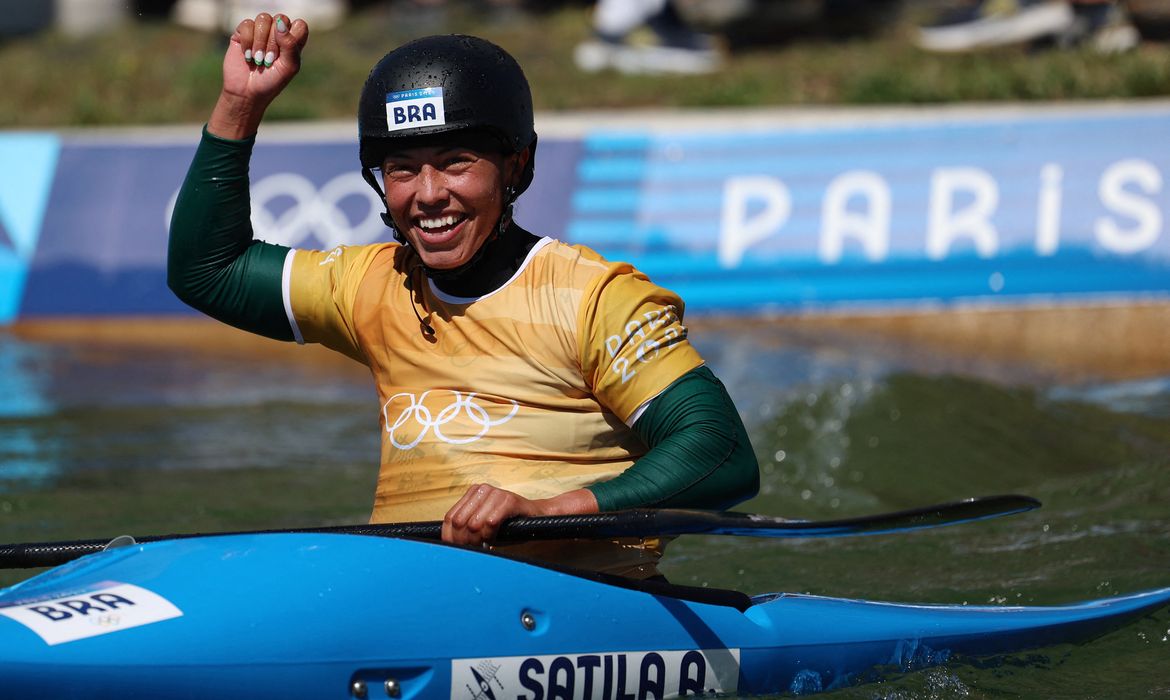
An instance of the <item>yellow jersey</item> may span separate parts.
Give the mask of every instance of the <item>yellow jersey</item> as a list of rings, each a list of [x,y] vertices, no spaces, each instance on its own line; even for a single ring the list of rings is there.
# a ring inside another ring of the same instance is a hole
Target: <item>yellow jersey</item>
[[[439,520],[473,483],[486,483],[532,498],[545,498],[610,479],[626,469],[648,449],[630,428],[648,403],[679,377],[703,363],[688,341],[681,300],[627,264],[607,261],[589,248],[540,238],[512,278],[497,290],[474,299],[448,296],[422,273],[420,260],[410,247],[392,243],[342,247],[327,251],[291,251],[284,270],[285,305],[297,342],[319,342],[369,366],[380,401],[381,464],[371,522]],[[420,315],[435,332],[423,333]]]

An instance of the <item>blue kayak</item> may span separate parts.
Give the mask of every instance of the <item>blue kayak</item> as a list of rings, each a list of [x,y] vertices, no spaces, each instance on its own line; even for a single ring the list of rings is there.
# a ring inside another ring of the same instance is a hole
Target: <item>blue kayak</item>
[[[1056,607],[999,607],[896,604],[789,594],[758,596],[620,579],[547,567],[483,551],[410,540],[347,535],[301,533],[216,536],[131,545],[84,557],[0,592],[0,693],[6,698],[404,698],[466,700],[638,700],[704,693],[749,694],[822,691],[966,657],[980,657],[1091,639],[1170,603],[1170,588]]]

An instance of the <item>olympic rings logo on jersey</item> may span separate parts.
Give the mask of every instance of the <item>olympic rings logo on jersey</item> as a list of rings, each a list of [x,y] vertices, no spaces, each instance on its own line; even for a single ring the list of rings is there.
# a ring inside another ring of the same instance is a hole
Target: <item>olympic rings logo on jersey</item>
[[[329,249],[344,245],[358,245],[373,242],[384,237],[386,229],[381,217],[385,205],[357,172],[339,174],[318,188],[308,179],[295,173],[281,172],[262,178],[251,186],[251,221],[256,239],[297,248],[312,237],[320,242],[320,249]],[[177,190],[169,202],[166,212],[168,230],[178,194]],[[357,216],[357,220],[351,222],[350,215]]]
[[[400,392],[390,397],[382,407],[385,429],[392,445],[401,450],[414,449],[432,429],[436,438],[448,444],[459,445],[472,443],[484,437],[490,429],[508,422],[518,412],[519,406],[516,401],[508,401],[511,405],[510,411],[502,417],[492,418],[487,409],[475,402],[476,394],[449,390],[454,397],[453,402],[435,413],[425,404],[432,390],[428,390],[418,396],[409,392]],[[461,418],[465,434],[459,437],[443,433],[445,427]],[[412,427],[419,432],[410,438]],[[397,414],[392,420],[392,413],[397,410]],[[466,429],[472,427],[474,432]]]

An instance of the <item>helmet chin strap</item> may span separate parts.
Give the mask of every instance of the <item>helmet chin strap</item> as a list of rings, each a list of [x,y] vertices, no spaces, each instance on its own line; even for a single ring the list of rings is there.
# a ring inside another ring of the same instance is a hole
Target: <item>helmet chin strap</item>
[[[388,205],[386,202],[386,195],[381,186],[369,168],[363,167],[361,170],[363,178],[375,191],[378,195],[380,200],[385,204],[388,209],[380,214],[381,218],[386,226],[392,230],[394,239],[401,244],[407,245],[408,243],[403,235],[396,227],[389,212]]]

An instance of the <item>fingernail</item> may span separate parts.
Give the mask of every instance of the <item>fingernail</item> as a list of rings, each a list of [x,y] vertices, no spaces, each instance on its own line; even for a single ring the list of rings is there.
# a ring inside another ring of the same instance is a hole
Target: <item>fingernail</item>
[[[274,51],[270,51],[265,55],[264,62],[265,66],[271,66],[276,58]]]
[[[287,32],[288,27],[284,22],[283,17],[278,17],[276,23],[276,28],[279,33],[283,33]]]
[[[255,65],[259,66],[263,64],[264,55],[264,51],[256,51],[253,56],[253,60]]]
[[[246,49],[244,53],[245,61],[249,63],[252,59],[252,50],[250,49]]]

